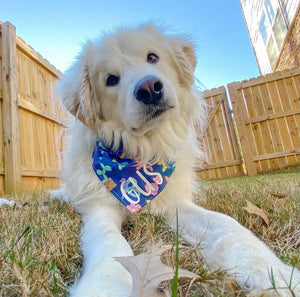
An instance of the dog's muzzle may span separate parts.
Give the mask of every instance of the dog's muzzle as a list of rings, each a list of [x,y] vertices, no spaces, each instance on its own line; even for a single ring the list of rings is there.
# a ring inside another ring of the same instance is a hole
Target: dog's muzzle
[[[155,76],[149,75],[139,81],[136,86],[134,90],[134,95],[137,100],[147,105],[158,105],[163,97],[164,89],[163,83],[157,78]]]

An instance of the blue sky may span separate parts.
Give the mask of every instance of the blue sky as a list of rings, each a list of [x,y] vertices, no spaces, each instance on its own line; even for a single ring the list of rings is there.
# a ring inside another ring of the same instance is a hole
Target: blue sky
[[[149,1],[126,0],[102,0],[84,1],[74,0],[70,1],[60,0],[43,1],[39,0],[0,0],[0,18],[2,22],[9,21],[17,27],[17,35],[23,39],[52,64],[60,70],[65,71],[73,62],[76,55],[80,50],[82,43],[89,38],[101,37],[101,32],[113,29],[121,25],[137,25],[144,22],[151,21],[168,26],[178,33],[183,33],[191,36],[196,46],[196,52],[198,60],[196,71],[196,76],[207,89],[225,85],[230,82],[247,79],[260,75],[250,42],[240,6],[238,0],[217,0],[213,1],[189,0],[180,1],[174,0],[153,0]]]

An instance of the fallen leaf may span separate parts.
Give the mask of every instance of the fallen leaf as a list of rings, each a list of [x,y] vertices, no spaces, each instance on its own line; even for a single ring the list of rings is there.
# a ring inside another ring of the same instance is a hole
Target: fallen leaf
[[[285,198],[288,196],[285,194],[278,194],[270,192],[271,195],[276,198],[281,199]]]
[[[248,213],[257,215],[261,217],[266,225],[269,226],[270,222],[268,217],[264,210],[261,209],[249,201],[247,200],[246,199],[247,205],[246,207],[243,207]]]
[[[140,254],[136,256],[122,257],[116,257],[115,259],[120,263],[128,270],[132,277],[133,281],[133,288],[130,297],[155,297],[162,295],[158,293],[157,289],[160,283],[164,281],[173,279],[174,275],[174,269],[170,266],[166,265],[162,263],[160,258],[162,254],[165,250],[170,248],[154,248],[149,252]],[[198,275],[183,269],[179,269],[179,278],[183,277],[197,279]]]

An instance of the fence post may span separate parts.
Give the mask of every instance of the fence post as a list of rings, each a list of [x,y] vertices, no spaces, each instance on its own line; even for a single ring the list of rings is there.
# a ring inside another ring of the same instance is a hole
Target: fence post
[[[227,85],[234,114],[234,118],[236,123],[240,143],[244,161],[246,168],[248,176],[252,176],[257,174],[256,164],[253,159],[253,154],[252,154],[250,141],[248,138],[246,128],[244,121],[247,117],[245,106],[243,100],[238,96],[238,91],[240,84],[236,83],[232,83]]]
[[[16,44],[16,28],[8,22],[2,24],[2,66],[3,88],[3,123],[4,143],[5,191],[7,193],[14,193],[19,191],[21,187],[21,176],[20,153],[19,126],[18,101],[18,74],[17,67]]]

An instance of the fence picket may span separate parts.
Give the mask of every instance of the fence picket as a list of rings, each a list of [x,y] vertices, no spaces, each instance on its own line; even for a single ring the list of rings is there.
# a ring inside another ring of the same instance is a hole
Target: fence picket
[[[20,151],[19,140],[19,128],[18,105],[18,76],[16,58],[16,31],[14,26],[7,22],[2,25],[2,62],[3,96],[3,104],[2,108],[4,139],[4,157],[5,181],[5,188],[7,193],[19,192],[21,185]]]
[[[247,111],[245,106],[241,88],[241,84],[237,83],[232,83],[228,85],[228,90],[230,95],[231,103],[233,108],[234,116],[239,136],[240,145],[243,152],[243,156],[248,175],[257,175],[257,170],[255,164],[253,160],[253,143],[250,143],[249,140],[250,134],[245,125],[244,122],[248,117]],[[250,109],[250,114],[252,114],[254,110]]]

